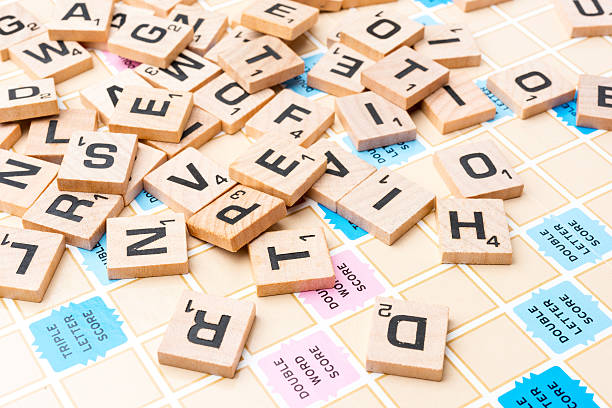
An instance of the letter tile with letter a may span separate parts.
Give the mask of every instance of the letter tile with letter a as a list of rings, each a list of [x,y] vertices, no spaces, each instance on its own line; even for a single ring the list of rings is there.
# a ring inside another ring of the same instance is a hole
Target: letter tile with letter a
[[[465,25],[461,24],[457,24],[445,25],[439,24],[425,27],[425,34],[424,39],[414,45],[414,49],[419,53],[428,57],[442,65],[448,68],[458,68],[479,66],[481,62],[481,52],[476,42],[471,33]]]
[[[493,5],[511,0],[453,0],[454,4],[458,7],[464,12],[468,12],[472,11]]]
[[[578,126],[600,129],[612,130],[612,80],[606,77],[589,75],[581,75],[579,81],[576,120]]]
[[[443,367],[449,316],[449,307],[396,299],[388,297],[377,297],[375,301],[366,357],[366,370],[373,372],[437,381],[441,381],[443,377]]]
[[[235,375],[236,369],[255,318],[255,306],[253,302],[222,297],[185,290],[180,299],[176,310],[170,322],[158,351],[158,359],[160,364],[231,378]]]
[[[490,76],[487,81],[487,88],[523,120],[574,99],[576,87],[555,68],[542,61],[531,61]]]
[[[335,276],[325,236],[321,227],[305,229],[274,231],[266,232],[248,245],[251,266],[258,296],[267,296],[330,288],[335,284]]]
[[[54,17],[47,25],[50,40],[66,40],[84,42],[104,42],[108,38],[114,1],[112,0],[56,0],[56,4],[54,12]]]
[[[319,9],[312,7],[290,0],[258,0],[246,8],[242,13],[240,23],[245,27],[289,41],[292,41],[309,29],[318,21]]]
[[[0,226],[0,270],[0,297],[33,302],[41,302],[64,252],[65,248],[65,240],[63,235],[46,232],[18,229]]]
[[[4,4],[0,9],[0,62],[9,59],[8,48],[12,46],[35,36],[45,31],[44,27],[39,20],[30,13],[17,2]]]
[[[187,240],[185,217],[181,213],[164,213],[163,214],[143,216],[111,218],[107,220],[108,279],[114,279],[135,278],[183,274],[188,273]]]
[[[612,3],[608,0],[554,0],[553,2],[558,15],[571,37],[586,37],[612,35]]]
[[[53,78],[36,80],[19,83],[4,84],[0,86],[0,123],[34,118],[58,114],[59,108],[57,96]]]
[[[283,200],[242,185],[238,185],[192,216],[188,221],[189,232],[195,237],[232,252],[236,252],[280,220],[285,217],[287,213],[285,204]]]
[[[503,201],[496,199],[456,199],[452,198],[437,200],[437,218],[440,250],[442,255],[442,263],[482,264],[491,265],[512,263],[512,249]]]
[[[194,31],[194,38],[188,46],[188,49],[201,56],[205,55],[207,51],[221,39],[225,33],[228,26],[228,17],[224,14],[209,11],[197,6],[191,6],[180,4],[173,9],[168,18],[173,21],[182,23],[191,26]]]

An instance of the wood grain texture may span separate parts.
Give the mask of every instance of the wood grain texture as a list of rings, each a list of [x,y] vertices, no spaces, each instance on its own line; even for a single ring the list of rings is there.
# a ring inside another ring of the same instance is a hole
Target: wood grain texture
[[[10,149],[20,138],[22,134],[21,131],[21,126],[18,124],[12,124],[9,123],[5,124],[0,124],[0,149]]]
[[[143,143],[138,143],[138,147],[131,174],[126,191],[123,195],[125,205],[127,205],[133,201],[143,190],[144,186],[144,177],[165,162],[167,158],[165,153]]]
[[[235,49],[243,44],[265,35],[240,25],[237,25],[226,35],[221,38],[204,56],[208,59],[218,64],[218,55],[225,51]]]
[[[254,2],[244,10],[241,15],[240,24],[248,28],[286,40],[291,41],[295,39],[313,26],[317,21],[319,13],[319,9],[289,0],[259,0]]]
[[[105,42],[108,38],[113,10],[113,0],[56,0],[53,18],[47,25],[50,40],[59,40],[85,42]]]
[[[414,45],[414,49],[419,53],[426,56],[440,64],[448,68],[458,68],[479,66],[481,62],[481,52],[475,40],[466,25],[462,24],[454,24],[444,25],[440,24],[425,27],[424,39],[418,42]]]
[[[595,8],[595,2],[581,1],[577,3],[571,0],[553,0],[554,7],[570,37],[586,37],[612,35],[612,3],[600,0],[596,2],[599,9]],[[578,7],[582,7],[582,13]]]
[[[191,26],[194,31],[194,37],[187,47],[191,51],[203,57],[224,35],[228,27],[228,18],[225,14],[209,11],[197,6],[191,6],[180,4],[173,9],[168,18],[173,21],[176,21]]]
[[[53,78],[36,80],[0,85],[0,123],[9,122],[40,117],[59,114],[59,107]]]
[[[38,35],[46,30],[45,26],[33,15],[17,2],[3,4],[0,8],[0,18],[6,23],[10,24],[12,28],[7,30],[3,33],[2,40],[0,44],[0,61],[4,61],[9,59],[9,54],[8,49],[12,46]]]
[[[577,126],[600,129],[612,130],[612,80],[606,77],[589,75],[581,75],[579,80],[577,101],[576,122]]]

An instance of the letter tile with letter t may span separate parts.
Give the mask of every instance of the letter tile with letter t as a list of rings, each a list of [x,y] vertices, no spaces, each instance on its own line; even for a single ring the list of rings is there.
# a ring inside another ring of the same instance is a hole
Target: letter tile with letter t
[[[50,77],[49,79],[35,80],[18,83],[13,83],[0,85],[0,123],[9,122],[59,114],[59,107],[54,80]]]
[[[606,77],[589,75],[582,75],[579,80],[577,105],[576,122],[578,126],[600,129],[612,130],[612,79]]]

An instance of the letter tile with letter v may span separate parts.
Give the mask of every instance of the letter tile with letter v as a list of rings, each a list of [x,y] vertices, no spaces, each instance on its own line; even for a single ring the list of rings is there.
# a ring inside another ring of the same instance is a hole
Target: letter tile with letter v
[[[241,355],[255,319],[255,306],[253,302],[222,297],[186,290],[181,297],[158,350],[158,359],[160,364],[226,377],[233,378]]]
[[[54,80],[50,78],[49,79],[35,80],[19,83],[15,83],[0,85],[0,123],[29,119],[59,114],[59,107]]]

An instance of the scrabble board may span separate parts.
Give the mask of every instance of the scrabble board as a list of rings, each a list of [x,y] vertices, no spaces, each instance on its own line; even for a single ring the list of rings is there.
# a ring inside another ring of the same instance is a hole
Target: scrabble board
[[[580,74],[609,75],[612,71],[612,37],[570,38],[550,0],[512,0],[464,14],[451,0],[402,0],[369,7],[400,11],[424,25],[463,24],[473,32],[483,60],[478,67],[451,69],[472,79],[497,106],[495,119],[461,130],[442,135],[419,108],[409,111],[418,131],[414,141],[358,152],[337,118],[323,136],[378,168],[384,166],[446,198],[451,194],[434,165],[433,153],[456,144],[493,138],[526,185],[522,197],[505,201],[514,258],[512,265],[441,265],[434,212],[427,216],[390,247],[309,198],[300,199],[272,230],[323,228],[337,277],[333,289],[257,298],[246,247],[234,253],[188,237],[189,274],[120,280],[108,280],[106,236],[90,251],[68,245],[41,304],[0,298],[0,407],[244,407],[414,407],[425,408],[612,407],[612,380],[608,368],[612,359],[612,132],[575,126],[576,100],[523,120],[486,89],[488,76],[528,60],[545,60],[576,85]],[[158,364],[157,351],[180,296],[185,289],[255,302],[257,315],[233,380]],[[450,310],[443,379],[438,382],[366,372],[365,365],[367,331],[377,295],[447,305]],[[92,50],[92,68],[56,85],[61,110],[82,108],[79,91],[139,64],[106,51]],[[356,10],[320,14],[318,24],[288,44],[304,61],[307,73],[333,43],[335,32]],[[256,141],[242,129],[233,134],[219,133],[197,150],[224,169]],[[161,215],[170,210],[157,198],[144,190],[123,211],[120,216]],[[198,0],[202,8],[228,14],[230,28],[237,25],[248,0]],[[335,97],[307,86],[305,74],[282,85],[333,110]],[[43,23],[53,18],[53,0],[18,0]],[[28,79],[28,75],[11,60],[0,62],[0,86]],[[21,227],[20,218],[0,212],[0,226]],[[11,149],[25,154],[27,131]]]

